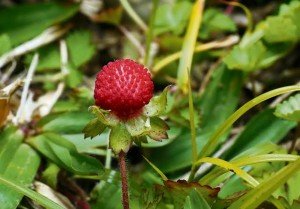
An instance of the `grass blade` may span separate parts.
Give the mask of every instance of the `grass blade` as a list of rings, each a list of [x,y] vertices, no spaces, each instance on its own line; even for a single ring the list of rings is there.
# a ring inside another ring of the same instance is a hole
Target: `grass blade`
[[[197,0],[194,4],[193,9],[192,7],[191,15],[187,31],[185,36],[183,45],[182,50],[182,52],[179,64],[177,78],[177,84],[181,90],[185,93],[187,93],[188,89],[188,71],[186,71],[191,69],[192,61],[198,34],[202,17],[202,16],[205,0]]]
[[[11,181],[7,179],[0,175],[0,184],[2,184],[26,196],[35,201],[42,206],[43,206],[48,209],[63,209],[65,208],[61,206],[54,202],[50,200],[44,196],[27,188],[22,185]]]
[[[299,91],[300,91],[300,85],[292,85],[294,86],[289,86],[276,89],[265,93],[251,100],[245,104],[241,107],[228,118],[217,130],[212,136],[202,150],[198,157],[202,158],[209,155],[213,150],[218,141],[218,140],[233,124],[236,121],[245,113],[253,107],[273,97],[290,92]]]
[[[233,172],[241,178],[245,180],[247,182],[252,186],[255,187],[259,185],[259,182],[257,181],[251,176],[246,172],[234,164],[221,159],[215,158],[206,157],[201,159],[196,162],[196,165],[198,165],[205,162],[206,163],[210,163],[216,165],[217,165]]]
[[[250,191],[245,195],[231,205],[228,209],[249,209],[256,208],[264,201],[271,196],[274,191],[285,183],[300,167],[300,159],[298,159],[298,160],[290,164],[283,168],[270,178],[267,180],[263,182],[258,186]]]
[[[120,2],[125,10],[128,14],[137,24],[143,31],[147,31],[148,30],[147,26],[144,22],[138,15],[131,6],[127,0],[120,0]]]

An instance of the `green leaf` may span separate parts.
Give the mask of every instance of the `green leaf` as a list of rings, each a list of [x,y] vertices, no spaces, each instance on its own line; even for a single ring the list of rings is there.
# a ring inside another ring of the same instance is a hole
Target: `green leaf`
[[[128,152],[129,149],[132,143],[132,138],[130,134],[127,130],[124,124],[121,123],[116,126],[112,128],[110,133],[109,140],[109,144],[111,149],[117,154],[121,151]]]
[[[105,153],[106,155],[106,150],[108,142],[109,135],[108,131],[104,131],[103,133],[97,136],[91,140],[85,140],[84,138],[84,134],[79,134],[63,135],[63,137],[67,139],[69,141],[74,144],[79,153],[95,154],[99,155]],[[100,147],[102,147],[103,151],[104,152],[101,152]]]
[[[235,46],[231,52],[223,59],[230,69],[236,69],[246,71],[254,71],[263,69],[268,67],[291,50],[296,41],[300,40],[300,26],[299,22],[300,6],[299,2],[293,1],[289,4],[285,4],[280,7],[280,13],[276,16],[270,17],[258,24],[253,32],[247,32],[243,37],[239,45]]]
[[[274,17],[270,17],[263,23],[264,25],[260,27],[264,27],[264,39],[269,42],[272,43],[280,42],[295,41],[297,38],[297,28],[294,24],[292,20],[289,18],[284,17],[280,16],[276,16]]]
[[[102,122],[97,119],[99,118],[94,118],[96,119],[93,119],[87,124],[83,130],[84,136],[84,138],[88,138],[90,137],[92,138],[100,134],[105,130],[106,126]]]
[[[72,63],[76,69],[81,66],[87,62],[92,58],[95,53],[95,47],[93,43],[92,42],[92,37],[90,31],[84,30],[80,30],[70,33],[66,39],[67,46],[69,51],[70,59]]]
[[[300,166],[300,159],[298,159],[298,160],[289,164],[283,168],[274,175],[269,178],[260,184],[260,185],[253,189],[248,192],[238,200],[231,205],[228,209],[250,209],[258,207],[261,203],[269,198],[275,190],[281,186],[292,176],[293,176],[296,171],[299,170]]]
[[[239,154],[244,151],[254,146],[268,142],[276,143],[283,139],[290,130],[296,126],[296,123],[284,120],[277,118],[273,115],[273,109],[266,109],[253,117],[247,124],[243,132],[238,136],[233,145],[225,154],[225,159],[231,159]]]
[[[163,4],[158,7],[155,18],[154,25],[154,33],[157,35],[167,32],[173,32],[173,33],[178,35],[182,33],[186,26],[190,13],[192,6],[191,2],[185,1],[181,1],[171,4]]]
[[[6,34],[1,34],[0,37],[0,56],[11,49],[11,42],[9,36]]]
[[[234,47],[232,51],[224,58],[224,62],[228,65],[228,68],[233,69],[237,69],[247,71],[253,71],[259,69],[263,58],[265,54],[267,49],[266,48],[261,41],[259,41],[252,44],[251,44],[244,46],[239,45]]]
[[[160,95],[158,95],[154,97],[150,100],[149,104],[146,105],[143,110],[144,115],[148,116],[149,117],[158,116],[163,114],[166,108],[167,104],[167,95],[169,90],[171,86],[167,86]]]
[[[209,209],[211,208],[202,196],[201,196],[194,188],[186,198],[185,204],[184,205],[184,209]]]
[[[36,152],[30,147],[28,145],[22,144],[15,152],[12,150],[8,150],[10,153],[10,159],[7,166],[5,170],[0,172],[2,177],[6,178],[16,183],[20,183],[21,184],[26,185],[30,184],[33,180],[35,176],[39,166],[40,162],[40,158]],[[23,194],[18,192],[15,190],[5,185],[0,184],[0,203],[2,208],[16,208],[20,202],[23,197]],[[5,159],[0,158],[0,161],[3,161]]]
[[[75,111],[77,112],[67,112],[62,114],[54,115],[49,115],[44,118],[39,122],[41,127],[45,131],[49,131],[59,133],[68,134],[81,133],[86,124],[92,119],[92,117],[88,112],[84,111],[78,112],[80,111]]]
[[[211,38],[212,35],[217,33],[220,32],[234,32],[238,29],[237,28],[233,20],[227,15],[226,15],[221,11],[217,9],[211,8],[209,8],[205,10],[203,18],[203,24],[200,30],[200,37],[203,39]]]
[[[1,131],[0,134],[0,171],[1,173],[5,172],[6,169],[9,164],[9,163],[12,158],[12,154],[16,152],[21,144],[23,139],[23,136],[20,131],[18,131],[16,127],[8,127]]]
[[[280,104],[279,103],[276,107],[275,113],[274,114],[278,117],[288,120],[299,122],[300,120],[300,93],[299,93],[294,96],[289,97],[289,98]]]
[[[69,71],[69,75],[67,77],[67,81],[69,86],[73,88],[79,85],[82,81],[83,75],[78,69],[92,58],[95,53],[95,47],[92,42],[91,38],[91,33],[86,30],[79,30],[71,33],[66,37],[66,41],[69,55],[69,62],[67,67]],[[51,45],[48,45],[37,50],[40,56],[39,61],[37,68],[38,71],[44,71],[57,69],[61,69],[61,56],[59,51],[59,47],[56,43]],[[29,65],[32,59],[33,55],[34,54],[30,54],[25,56],[25,63]]]
[[[47,134],[40,135],[29,139],[29,143],[49,159],[59,166],[73,173],[85,175],[90,174],[99,174],[103,171],[103,167],[99,161],[94,158],[79,153],[74,145],[66,139],[56,134],[52,133],[45,133]]]
[[[57,24],[73,16],[78,10],[78,5],[74,4],[70,6],[65,6],[51,2],[47,3],[25,4],[7,8],[0,10],[0,33],[5,32],[10,37],[12,46],[15,46],[32,38],[40,34],[44,30],[52,25]]]
[[[298,1],[292,1],[288,4],[283,4],[280,8],[280,13],[279,11],[280,16],[291,19],[296,27],[297,29],[297,38],[299,41],[300,37],[300,21],[299,23],[300,15],[300,2]],[[280,32],[282,32],[281,30]]]
[[[122,209],[121,191],[121,187],[119,185],[119,177],[118,173],[112,172],[111,171],[111,176],[114,180],[112,181],[117,181],[117,184],[110,181],[102,181],[96,185],[92,192],[91,199],[91,205],[92,209],[100,209],[98,208],[105,209]]]
[[[170,129],[166,122],[162,119],[158,117],[152,117],[154,118],[150,118],[150,122],[151,128],[148,134],[148,136],[154,140],[161,141],[163,139],[168,139],[167,129],[168,130]]]
[[[23,185],[20,184],[14,181],[11,181],[11,180],[0,175],[0,181],[1,185],[4,185],[10,188],[19,194],[22,194],[30,198],[42,206],[43,206],[48,209],[64,209],[64,208],[42,195],[29,189]]]
[[[59,49],[58,45],[54,44],[50,44],[52,45],[48,45],[37,50],[37,52],[39,55],[39,62],[37,68],[37,72],[47,71],[56,69],[60,69],[61,65],[61,61]],[[27,65],[31,65],[30,64],[34,55],[32,52],[31,54],[27,54],[25,57],[25,61],[24,61]]]
[[[75,88],[79,86],[82,82],[83,78],[83,73],[76,68],[72,63],[68,63],[67,67],[68,71],[68,76],[67,74],[66,81],[67,85],[71,88]]]

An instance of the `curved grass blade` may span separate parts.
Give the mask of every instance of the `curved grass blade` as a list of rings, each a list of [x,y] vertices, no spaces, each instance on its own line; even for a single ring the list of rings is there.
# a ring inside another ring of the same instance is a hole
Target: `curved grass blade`
[[[185,37],[182,49],[182,52],[179,64],[177,78],[177,84],[181,90],[185,93],[187,93],[188,89],[188,74],[187,70],[190,70],[191,68],[193,56],[194,51],[198,34],[202,18],[203,8],[204,8],[205,0],[197,0],[194,4],[192,9],[189,23]]]
[[[296,171],[300,169],[300,158],[296,161],[291,163],[283,168],[270,178],[264,182],[260,183],[260,185],[253,189],[243,196],[238,200],[231,205],[228,209],[250,209],[257,208],[260,204],[271,196],[274,191],[285,183]]]
[[[241,107],[228,118],[217,130],[212,136],[206,144],[200,153],[198,157],[198,158],[202,158],[209,155],[214,150],[216,143],[217,145],[218,140],[233,124],[236,121],[244,114],[253,107],[271,98],[285,93],[297,91],[300,91],[300,85],[295,85],[291,86],[288,86],[269,91],[251,100],[245,104]]]
[[[251,176],[246,172],[234,164],[223,160],[222,159],[206,157],[201,159],[196,162],[196,165],[198,165],[201,163],[210,163],[216,165],[217,165],[233,172],[240,177],[250,184],[251,186],[255,187],[259,185],[259,182],[257,181]]]

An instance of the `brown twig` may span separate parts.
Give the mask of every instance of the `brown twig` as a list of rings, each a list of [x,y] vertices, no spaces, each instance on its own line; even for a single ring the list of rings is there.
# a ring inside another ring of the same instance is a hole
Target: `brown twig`
[[[122,150],[119,154],[119,164],[121,176],[122,190],[122,200],[123,208],[125,209],[129,209],[129,202],[128,187],[127,174],[126,163],[125,159],[126,153],[123,151]]]

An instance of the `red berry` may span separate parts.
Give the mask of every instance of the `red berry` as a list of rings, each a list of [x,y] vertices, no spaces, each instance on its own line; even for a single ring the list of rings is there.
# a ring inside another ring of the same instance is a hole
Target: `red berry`
[[[98,74],[95,83],[94,96],[96,105],[103,109],[110,110],[117,116],[122,120],[126,120],[139,115],[141,112],[143,107],[148,104],[153,95],[154,85],[149,72],[148,69],[132,60],[128,59],[123,59],[110,62],[102,68],[102,70]]]

